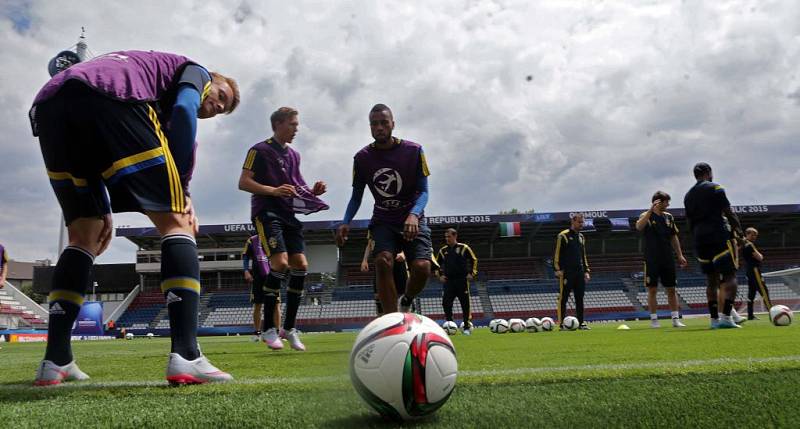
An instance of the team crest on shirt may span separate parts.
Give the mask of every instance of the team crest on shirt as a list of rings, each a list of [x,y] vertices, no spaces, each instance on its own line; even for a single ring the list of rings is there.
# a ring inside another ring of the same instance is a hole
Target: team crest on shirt
[[[277,244],[277,239],[274,237],[270,237],[268,241],[268,244],[270,248],[276,248],[278,243]]]
[[[373,176],[373,186],[378,194],[385,198],[390,198],[399,194],[402,189],[402,178],[398,171],[391,168],[382,168],[377,170]]]

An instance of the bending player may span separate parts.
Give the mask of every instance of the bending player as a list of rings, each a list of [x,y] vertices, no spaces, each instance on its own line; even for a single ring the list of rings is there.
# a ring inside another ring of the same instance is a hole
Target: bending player
[[[424,289],[431,272],[432,247],[429,228],[424,220],[424,209],[428,200],[428,168],[422,147],[418,144],[391,136],[395,125],[391,110],[383,104],[376,104],[369,113],[370,128],[374,141],[355,154],[353,169],[353,191],[342,223],[337,230],[337,245],[343,246],[349,234],[349,225],[360,207],[365,186],[369,187],[375,202],[369,229],[375,243],[375,258],[378,292],[384,313],[397,312],[397,292],[393,276],[394,258],[399,251],[404,251],[411,275],[400,303],[402,312],[410,311],[414,298]]]
[[[213,367],[199,350],[197,342],[198,309],[200,289],[199,268],[195,238],[198,224],[188,191],[194,165],[197,120],[232,112],[239,103],[238,87],[233,80],[207,70],[184,56],[151,51],[124,51],[103,55],[58,73],[38,92],[30,113],[33,134],[38,137],[50,181],[63,212],[68,231],[69,243],[60,256],[52,280],[47,350],[36,375],[35,385],[50,385],[89,378],[75,365],[70,344],[71,328],[83,302],[94,260],[108,247],[113,234],[111,212],[145,212],[161,235],[161,286],[168,308],[172,343],[166,374],[169,383],[186,384],[231,380],[232,376]]]
[[[326,192],[326,183],[319,181],[310,189],[300,173],[300,154],[290,147],[299,127],[298,111],[289,107],[281,107],[270,116],[271,125],[274,133],[272,137],[255,145],[248,151],[239,180],[239,189],[251,193],[251,215],[264,251],[269,259],[271,270],[267,276],[265,287],[263,326],[264,330],[262,337],[270,349],[279,350],[283,347],[274,318],[275,308],[278,302],[282,282],[288,277],[287,298],[284,326],[286,337],[293,349],[300,351],[306,350],[294,325],[302,296],[308,265],[304,252],[305,246],[301,222],[295,217],[296,213],[309,214],[329,208],[318,196]]]
[[[257,234],[248,238],[242,253],[243,268],[245,281],[251,285],[250,302],[253,306],[253,324],[254,328],[253,341],[259,342],[262,332],[262,309],[264,301],[264,288],[267,276],[270,271],[269,261],[259,239]],[[275,306],[273,321],[273,326],[279,326],[281,317],[280,312],[280,298],[279,296]]]

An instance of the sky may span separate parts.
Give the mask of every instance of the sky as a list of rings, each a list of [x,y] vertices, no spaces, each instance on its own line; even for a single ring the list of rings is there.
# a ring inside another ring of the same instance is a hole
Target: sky
[[[0,83],[0,238],[14,260],[56,259],[60,211],[48,181],[37,140],[32,136],[26,114],[37,91],[48,79],[46,64],[54,54],[75,44],[83,25],[92,54],[132,49],[177,52],[239,81],[242,103],[234,114],[200,121],[198,159],[191,190],[201,224],[249,222],[249,196],[236,188],[247,148],[271,135],[268,115],[282,105],[299,109],[300,131],[292,146],[302,154],[302,171],[307,181],[327,181],[330,210],[303,218],[309,220],[341,219],[350,195],[352,155],[371,140],[367,118],[371,106],[383,102],[394,110],[397,136],[422,144],[431,170],[428,215],[491,214],[514,208],[539,212],[646,208],[654,191],[663,190],[673,195],[673,206],[680,207],[684,193],[695,183],[690,170],[697,161],[709,162],[733,204],[776,204],[800,202],[800,119],[800,3],[793,1],[565,1],[533,2],[525,0],[347,1],[70,1],[3,0],[0,4],[3,68]],[[119,237],[96,262],[133,262],[136,247]],[[141,214],[116,214],[115,226],[148,226],[148,220]],[[372,199],[366,195],[357,219],[370,216]]]

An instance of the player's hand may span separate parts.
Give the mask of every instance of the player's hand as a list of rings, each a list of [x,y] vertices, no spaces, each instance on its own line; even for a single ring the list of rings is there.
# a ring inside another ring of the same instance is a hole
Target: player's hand
[[[661,205],[661,201],[662,200],[658,199],[654,201],[653,202],[650,209],[651,212],[656,210]]]
[[[101,254],[107,249],[110,244],[111,240],[113,236],[113,221],[111,213],[102,216],[103,226],[100,232],[98,242],[100,245],[97,256]]]
[[[588,282],[591,280],[591,277],[589,272],[585,272],[584,277],[585,277],[585,281]]]
[[[419,220],[416,214],[409,214],[404,224],[403,236],[406,241],[411,241],[415,239],[419,232]]]
[[[403,252],[399,252],[395,257],[395,261],[399,263],[404,263],[406,260],[405,256]]]
[[[312,191],[313,194],[318,196],[323,194],[327,191],[327,186],[325,182],[321,181],[317,181],[314,185]]]
[[[343,247],[348,238],[350,228],[348,224],[342,224],[337,228],[336,235],[336,242],[338,247]]]
[[[245,272],[244,270],[244,277],[246,282],[248,283],[252,283],[253,281],[253,277],[250,271],[246,270]]]
[[[688,262],[686,258],[682,255],[678,257],[678,261],[680,268],[685,268],[688,266]]]
[[[562,271],[558,270],[560,271],[555,271],[555,275],[559,278],[562,278],[563,276],[563,271]]]
[[[294,186],[287,184],[285,184],[275,188],[274,187],[272,192],[272,196],[286,198],[291,197],[297,195],[296,191]]]
[[[443,275],[441,276],[439,276],[439,281],[442,283],[446,283],[447,279],[447,277]]]
[[[367,261],[362,261],[360,267],[360,271],[363,272],[368,272],[369,270],[369,265]]]
[[[192,228],[194,236],[198,235],[199,229],[199,222],[195,212],[191,198],[187,196],[186,198],[185,196],[186,206],[183,212],[189,216],[189,224]]]
[[[468,280],[473,280],[474,278],[475,277],[471,274],[468,274],[467,277]]]

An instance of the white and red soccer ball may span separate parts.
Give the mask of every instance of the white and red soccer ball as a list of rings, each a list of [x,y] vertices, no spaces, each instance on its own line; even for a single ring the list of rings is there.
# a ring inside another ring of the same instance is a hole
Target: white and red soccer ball
[[[769,314],[771,322],[776,326],[788,326],[792,323],[793,319],[793,314],[792,310],[788,307],[784,305],[775,305],[770,309]]]
[[[452,393],[457,377],[457,361],[454,346],[442,328],[434,321],[424,316],[408,313],[390,313],[372,321],[359,334],[350,355],[350,378],[357,392],[368,405],[383,416],[399,420],[408,420],[431,414],[444,405]]]

